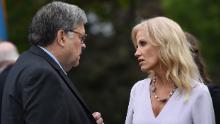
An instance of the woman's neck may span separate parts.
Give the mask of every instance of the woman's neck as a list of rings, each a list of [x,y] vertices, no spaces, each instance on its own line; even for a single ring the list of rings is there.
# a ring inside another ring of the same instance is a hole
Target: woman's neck
[[[166,78],[166,74],[162,72],[158,73],[155,73],[155,77],[154,77],[156,80],[155,86],[156,84],[156,86],[170,89],[171,88],[175,88],[176,87],[174,82],[171,80]]]

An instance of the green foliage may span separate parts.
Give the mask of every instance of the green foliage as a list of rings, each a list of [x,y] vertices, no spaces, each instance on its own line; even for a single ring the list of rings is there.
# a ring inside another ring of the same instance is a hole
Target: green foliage
[[[201,49],[204,57],[207,63],[207,66],[212,76],[214,82],[219,83],[220,79],[214,75],[216,75],[220,72],[219,69],[219,60],[217,59],[220,54],[219,48],[220,46],[219,38],[220,34],[220,1],[218,0],[162,0],[162,5],[166,15],[171,18],[175,20],[182,26],[184,30],[190,32],[196,36],[201,42]]]
[[[129,8],[129,1],[127,0],[118,0],[119,6],[125,10],[128,10]]]
[[[32,17],[35,13],[41,6],[47,2],[46,0],[16,0],[18,1],[11,0],[7,0],[6,2],[7,8],[7,20],[9,36],[9,40],[15,42],[20,52],[22,52],[28,48],[29,44],[27,41],[28,29],[32,19]]]

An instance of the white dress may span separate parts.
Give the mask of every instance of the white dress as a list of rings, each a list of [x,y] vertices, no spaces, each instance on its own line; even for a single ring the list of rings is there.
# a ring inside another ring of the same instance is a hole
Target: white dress
[[[130,98],[125,124],[215,124],[215,120],[213,107],[211,97],[207,87],[203,84],[198,82],[194,82],[191,86],[193,87],[190,95],[188,101],[185,101],[185,95],[182,93],[177,89],[171,97],[167,102],[160,112],[156,118],[153,112],[151,103],[149,86],[150,84],[150,80],[151,79],[147,78],[136,83],[133,87],[130,94]]]

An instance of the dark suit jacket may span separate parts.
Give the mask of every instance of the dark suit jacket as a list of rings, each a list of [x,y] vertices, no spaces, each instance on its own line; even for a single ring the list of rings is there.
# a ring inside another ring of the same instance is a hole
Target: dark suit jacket
[[[1,72],[0,77],[0,124],[1,124],[1,110],[2,100],[3,90],[5,85],[6,77],[7,77],[10,70],[13,64],[12,64],[8,66]]]
[[[220,88],[218,86],[214,85],[208,85],[209,90],[212,98],[213,104],[214,109],[215,113],[216,124],[220,124]]]
[[[21,55],[13,67],[9,74],[7,79],[3,96],[2,111],[2,124],[94,124],[96,123],[91,113],[77,91],[74,85],[64,73],[55,61],[43,51],[43,50],[36,46],[32,46],[29,50]]]

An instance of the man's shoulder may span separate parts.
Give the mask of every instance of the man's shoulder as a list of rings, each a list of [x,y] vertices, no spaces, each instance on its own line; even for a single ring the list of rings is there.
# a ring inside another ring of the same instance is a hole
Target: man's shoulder
[[[218,85],[210,84],[209,83],[208,88],[212,97],[218,97],[216,98],[220,99],[220,87]]]
[[[24,52],[20,55],[20,56],[16,62],[15,66],[16,65],[23,66],[27,66],[32,67],[41,66],[45,64],[49,64],[48,63],[42,56],[37,55],[33,53],[29,50],[28,50]]]
[[[16,62],[13,66],[10,72],[10,76],[14,77],[18,76],[21,77],[29,75],[29,76],[34,75],[40,73],[38,74],[43,74],[48,73],[55,72],[54,68],[43,58],[32,53],[28,51],[27,51],[23,53],[22,53]]]

